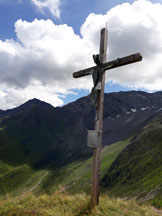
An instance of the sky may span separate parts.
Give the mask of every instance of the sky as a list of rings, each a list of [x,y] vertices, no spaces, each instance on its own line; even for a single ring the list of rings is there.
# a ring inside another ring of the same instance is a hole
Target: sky
[[[0,0],[0,109],[4,110],[13,108],[33,98],[37,98],[56,106],[62,106],[81,97],[89,94],[93,86],[92,77],[90,76],[74,79],[72,76],[73,72],[93,66],[95,66],[91,55],[99,53],[100,30],[107,25],[108,31],[108,42],[107,61],[109,61],[135,53],[140,52],[143,57],[142,61],[137,63],[110,70],[106,72],[106,79],[105,92],[110,92],[134,90],[141,90],[149,92],[162,91],[162,0],[131,0],[127,1],[117,0],[34,0]]]

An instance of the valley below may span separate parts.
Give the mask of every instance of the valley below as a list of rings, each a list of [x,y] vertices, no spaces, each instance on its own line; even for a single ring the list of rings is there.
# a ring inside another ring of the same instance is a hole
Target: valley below
[[[92,180],[92,149],[87,147],[87,129],[93,130],[94,124],[94,109],[88,96],[66,105],[62,107],[54,107],[42,101],[33,99],[20,106],[13,109],[0,112],[0,215],[99,215],[162,215],[161,208],[162,210],[162,92],[151,93],[147,93],[139,91],[132,91],[130,92],[121,92],[105,94],[104,117],[103,145],[101,163],[101,203],[95,212],[91,212],[89,204]]]

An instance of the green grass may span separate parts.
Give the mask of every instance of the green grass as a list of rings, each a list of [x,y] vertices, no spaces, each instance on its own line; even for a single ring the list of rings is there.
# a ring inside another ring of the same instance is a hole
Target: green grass
[[[55,193],[50,196],[48,195],[42,195],[38,197],[31,194],[28,194],[20,198],[12,199],[5,201],[0,201],[0,216],[59,216],[154,216],[159,215],[153,207],[148,205],[139,205],[133,201],[123,201],[119,199],[114,199],[107,196],[100,196],[100,203],[98,207],[94,209],[91,208],[90,201],[90,197],[84,193],[73,195],[62,193]]]
[[[13,168],[14,167],[9,167],[7,172],[0,174],[0,197],[1,199],[5,199],[7,197],[14,197],[20,195],[24,193],[37,183],[40,178],[45,174],[46,170],[37,170],[33,169],[29,166],[26,163],[25,165]]]
[[[8,164],[3,162],[4,161],[0,161],[0,177],[5,173],[9,171],[11,171],[15,168],[14,167]]]
[[[0,180],[0,190],[1,194],[5,194],[11,191],[16,191],[20,186],[21,185],[25,183],[27,178],[28,178],[33,174],[33,170],[27,166],[25,166],[17,168],[12,171],[8,172],[3,175],[1,175]]]
[[[101,165],[101,169],[102,173],[100,174],[104,175],[107,170],[112,163],[116,158],[129,143],[129,142],[131,138],[120,142],[115,143],[107,147],[103,148],[102,152]]]
[[[63,188],[73,194],[82,191],[89,193],[91,189],[92,169],[92,156],[91,158],[84,160],[75,161],[63,166],[59,167],[54,166],[53,169],[49,170],[49,174],[42,180],[42,182],[32,191],[37,194],[46,193],[51,194],[59,188]],[[27,164],[12,166],[0,160],[0,198],[12,197],[21,195],[34,186],[47,171],[46,169],[42,169],[38,170],[32,168]],[[106,170],[115,159],[120,152],[126,147],[130,140],[125,141],[116,143],[110,146],[103,148],[101,162],[101,175],[105,175],[104,174]]]
[[[81,191],[87,192],[88,193],[90,192],[92,175],[92,156],[91,158],[81,161],[76,161],[69,164],[61,168],[54,168],[50,173],[46,179],[45,179],[37,190],[37,192],[42,191],[40,192],[47,193],[52,193],[60,187],[60,186],[71,193],[77,193]],[[130,140],[125,140],[127,141],[118,142],[110,146],[105,147],[102,151],[101,166],[101,176],[103,176],[108,168],[122,150],[128,145],[129,141]]]
[[[162,116],[158,116],[158,117],[140,131],[137,135],[112,164],[105,174],[102,179],[102,187],[107,193],[107,191],[111,194],[118,197],[135,197],[139,200],[144,201],[148,201],[156,206],[162,206],[162,152],[162,126],[161,128],[162,120]]]

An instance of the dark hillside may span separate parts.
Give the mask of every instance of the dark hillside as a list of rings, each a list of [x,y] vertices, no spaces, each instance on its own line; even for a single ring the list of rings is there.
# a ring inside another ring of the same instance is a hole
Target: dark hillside
[[[89,158],[92,154],[92,149],[87,147],[87,129],[93,129],[94,121],[94,109],[88,96],[87,97],[81,98],[74,102],[61,107],[54,107],[42,101],[35,99],[27,101],[26,103],[16,108],[0,112],[0,181],[3,193],[10,191],[19,187],[21,178],[23,185],[27,179],[33,179],[30,177],[36,174],[35,183],[39,175],[45,175],[47,172],[41,173],[45,167],[51,170],[72,162],[80,161]],[[134,134],[159,114],[162,107],[162,92],[159,92],[151,94],[143,92],[138,92],[133,91],[129,92],[124,92],[105,94],[104,117],[103,146],[109,145],[115,142],[128,138]],[[31,181],[28,185],[31,185],[32,180]],[[12,185],[12,188],[7,186]]]
[[[133,196],[142,201],[153,200],[152,202],[156,205],[162,205],[162,111],[161,114],[152,121],[142,129],[140,131],[131,141],[130,143],[117,158],[112,164],[105,175],[102,180],[102,186],[105,191],[108,191],[118,196],[125,197],[131,197]]]
[[[54,107],[42,101],[36,99],[30,100],[24,104],[16,108],[9,110],[0,112],[1,121],[0,122],[0,155],[2,160],[12,164],[19,164],[26,162],[33,166],[40,167],[48,164],[52,161],[53,162],[72,160],[88,157],[92,151],[86,145],[87,129],[93,129],[94,121],[94,109],[90,101],[89,97],[85,97],[62,107]],[[105,94],[104,117],[104,128],[103,145],[109,145],[112,143],[125,139],[135,133],[140,128],[157,115],[162,106],[162,92],[158,92],[153,94],[132,91],[130,92],[124,92]]]

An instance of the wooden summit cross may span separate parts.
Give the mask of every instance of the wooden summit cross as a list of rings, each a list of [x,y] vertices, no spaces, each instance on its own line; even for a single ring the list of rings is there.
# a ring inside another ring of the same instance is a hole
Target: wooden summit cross
[[[92,180],[91,201],[92,207],[94,207],[99,204],[100,180],[100,160],[101,156],[102,140],[103,118],[103,109],[104,97],[105,75],[105,71],[108,70],[125,65],[140,61],[142,60],[142,56],[138,53],[111,61],[110,62],[106,62],[107,50],[107,43],[108,31],[105,27],[101,30],[100,43],[100,51],[99,55],[93,55],[94,62],[95,62],[97,66],[91,67],[87,69],[81,70],[72,74],[74,78],[78,78],[83,76],[92,75],[94,84],[94,87],[92,88],[91,97],[92,102],[94,105],[96,110],[95,119],[95,127],[94,136],[90,139],[94,140],[90,142],[92,142],[96,139],[95,143],[97,143],[98,144],[94,146],[93,161],[93,175]]]

